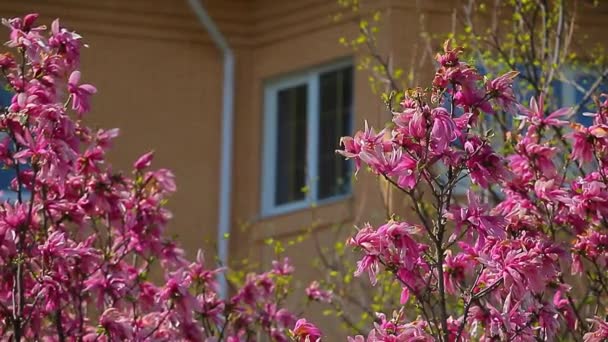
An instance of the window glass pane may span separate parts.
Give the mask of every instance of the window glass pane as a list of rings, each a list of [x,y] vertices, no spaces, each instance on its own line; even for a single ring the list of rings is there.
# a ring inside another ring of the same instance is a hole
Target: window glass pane
[[[12,180],[16,177],[16,172],[14,167],[7,167],[6,169],[3,163],[0,169],[0,189],[3,193],[0,199],[3,199],[9,196],[9,198],[14,191],[10,189],[10,185]],[[28,169],[24,165],[20,165],[21,169]],[[0,135],[0,139],[4,139],[4,134]]]
[[[339,70],[321,74],[319,80],[319,113],[318,176],[318,198],[322,199],[346,193],[350,190],[350,162],[338,156],[335,152],[339,145],[340,136],[350,135],[352,111],[352,89],[353,71],[351,66]]]
[[[574,88],[576,92],[573,105],[577,105],[583,101],[585,94],[587,89],[591,88],[591,87],[595,80],[593,76],[583,73],[579,73],[574,81],[578,83],[582,87],[586,90],[584,92],[579,89]],[[576,115],[576,121],[586,126],[591,126],[593,121],[592,117],[581,115],[585,112],[595,112],[593,102],[591,99],[582,104],[581,109]]]
[[[592,88],[593,85],[596,81],[599,75],[590,73],[580,72],[576,75],[575,82],[584,89],[574,88],[576,93],[574,99],[575,103],[572,105],[576,105],[582,102],[588,90]],[[586,102],[582,104],[580,111],[577,114],[577,122],[578,122],[586,126],[592,126],[593,118],[588,116],[584,116],[583,113],[588,112],[597,113],[597,109],[591,97]],[[606,82],[602,83],[593,95],[598,95],[607,91],[608,89]]]
[[[10,189],[10,184],[12,180],[16,175],[14,168],[5,168],[4,165],[0,165],[0,191],[4,191],[1,197],[0,195],[0,201],[7,198],[14,194]],[[12,93],[6,90],[4,83],[0,83],[0,111],[3,112],[11,103]],[[0,140],[4,140],[7,136],[5,132],[0,132]]]
[[[12,95],[13,97],[12,93],[5,89],[5,87],[4,83],[0,83],[0,110],[2,110],[6,107],[8,107],[11,103]]]
[[[303,190],[306,184],[306,155],[307,109],[307,85],[301,85],[294,87],[280,90],[277,95],[277,141],[276,176],[275,205],[279,205],[304,199],[305,197]]]

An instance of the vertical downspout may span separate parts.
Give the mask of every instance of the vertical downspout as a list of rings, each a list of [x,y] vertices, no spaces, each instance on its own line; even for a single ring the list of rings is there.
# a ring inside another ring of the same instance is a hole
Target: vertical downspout
[[[216,46],[220,49],[223,55],[223,79],[222,102],[221,155],[219,201],[219,213],[217,235],[218,258],[223,267],[228,265],[228,260],[229,238],[231,219],[232,165],[233,148],[234,86],[234,55],[228,43],[199,0],[188,0],[189,5],[197,17],[200,23],[208,33]],[[226,298],[228,294],[228,285],[225,275],[221,274],[219,278],[221,298]]]

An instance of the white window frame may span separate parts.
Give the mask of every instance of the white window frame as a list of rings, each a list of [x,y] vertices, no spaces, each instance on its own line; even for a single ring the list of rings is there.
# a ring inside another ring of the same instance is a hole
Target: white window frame
[[[264,85],[264,128],[261,191],[261,211],[262,217],[269,217],[307,208],[317,204],[324,204],[344,199],[351,196],[352,188],[346,193],[319,200],[318,199],[318,149],[319,133],[318,129],[319,121],[319,78],[322,73],[336,70],[353,65],[351,58],[307,70],[306,71],[271,80]],[[277,142],[277,96],[279,91],[298,85],[307,85],[307,100],[306,129],[307,147],[305,183],[307,190],[303,199],[275,206]],[[353,79],[353,93],[354,91],[354,77]],[[354,95],[352,108],[354,109]]]

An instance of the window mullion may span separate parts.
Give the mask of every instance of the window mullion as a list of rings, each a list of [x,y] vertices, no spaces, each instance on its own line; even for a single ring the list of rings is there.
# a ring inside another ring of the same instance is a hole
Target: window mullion
[[[308,100],[307,123],[307,178],[307,182],[309,194],[307,197],[312,205],[318,198],[318,157],[319,125],[319,98],[320,94],[319,85],[319,77],[317,73],[311,73],[308,80]]]
[[[277,138],[277,97],[278,91],[274,88],[270,88],[265,91],[265,101],[264,138],[263,174],[262,189],[262,204],[263,212],[267,213],[275,205],[276,173],[276,168],[277,148],[276,144]]]

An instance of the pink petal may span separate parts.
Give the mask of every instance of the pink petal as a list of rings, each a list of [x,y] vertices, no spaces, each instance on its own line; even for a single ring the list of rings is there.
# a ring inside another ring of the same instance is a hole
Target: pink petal
[[[81,75],[80,71],[75,71],[73,72],[72,72],[69,78],[68,83],[72,85],[76,85],[79,83]]]

